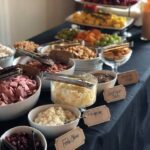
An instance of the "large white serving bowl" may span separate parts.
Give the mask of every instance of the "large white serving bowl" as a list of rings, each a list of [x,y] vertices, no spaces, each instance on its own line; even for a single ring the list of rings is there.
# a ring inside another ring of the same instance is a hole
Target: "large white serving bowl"
[[[28,115],[28,119],[31,126],[39,130],[47,137],[49,137],[54,138],[59,136],[69,131],[70,130],[71,130],[77,126],[79,122],[79,120],[81,116],[81,112],[76,108],[71,106],[58,104],[48,104],[50,105],[45,105],[37,107],[30,111]],[[53,126],[40,125],[34,122],[34,120],[38,113],[39,113],[49,108],[50,107],[62,107],[62,108],[70,110],[72,112],[76,115],[76,119],[74,121],[67,123],[63,125]]]
[[[79,59],[72,59],[75,63],[76,64],[75,69],[76,72],[88,72],[96,70],[101,70],[102,68],[102,64],[103,64],[101,60],[101,57],[95,57],[97,58],[87,59],[89,60]],[[43,54],[46,53],[50,52],[51,51],[51,47],[49,45],[39,48],[38,52]]]
[[[111,88],[114,87],[115,84],[117,80],[117,73],[113,71],[107,70],[96,70],[98,71],[94,71],[90,73],[94,75],[95,74],[108,74],[114,77],[113,79],[107,82],[102,83],[98,83],[97,86],[97,94],[100,94],[103,90],[107,88]]]
[[[74,61],[70,59],[69,64],[67,65],[71,66],[67,69],[59,72],[57,73],[66,74],[72,75],[74,73],[75,67],[75,62]],[[26,64],[33,59],[27,56],[24,57],[19,57],[14,60],[13,65],[22,64]],[[46,81],[47,80],[42,80],[42,88],[45,89],[49,88],[50,86],[50,82]]]
[[[1,143],[2,141],[2,140],[6,138],[6,137],[15,133],[17,133],[24,132],[32,135],[32,131],[33,132],[37,135],[38,138],[41,142],[44,148],[43,150],[47,150],[47,144],[46,140],[44,136],[41,132],[34,128],[27,126],[19,126],[12,128],[8,130],[1,136],[0,141]]]
[[[41,91],[41,79],[37,76],[38,88],[36,92],[25,100],[24,101],[20,101],[16,103],[9,104],[4,106],[0,106],[0,121],[2,121],[11,120],[20,116],[26,113],[31,109],[33,108],[33,107],[37,102],[39,98]]]

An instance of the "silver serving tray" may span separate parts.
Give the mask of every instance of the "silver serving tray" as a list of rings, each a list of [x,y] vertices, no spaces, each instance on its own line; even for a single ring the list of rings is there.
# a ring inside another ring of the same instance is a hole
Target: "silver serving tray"
[[[132,5],[127,6],[121,5],[111,5],[107,4],[109,5],[105,4],[102,4],[98,3],[88,2],[81,0],[74,0],[75,2],[83,4],[94,5],[102,7],[108,7],[115,8],[126,9],[138,4],[140,0],[136,3]]]
[[[66,18],[66,22],[67,20],[68,22],[82,26],[87,26],[97,28],[105,29],[118,30],[120,31],[123,30],[129,26],[134,22],[134,18],[128,17],[126,17],[127,19],[126,25],[125,26],[121,28],[107,27],[95,25],[91,25],[83,23],[81,23],[73,21],[72,17],[73,19],[73,14],[72,14]],[[83,11],[77,11],[77,13],[81,13]]]

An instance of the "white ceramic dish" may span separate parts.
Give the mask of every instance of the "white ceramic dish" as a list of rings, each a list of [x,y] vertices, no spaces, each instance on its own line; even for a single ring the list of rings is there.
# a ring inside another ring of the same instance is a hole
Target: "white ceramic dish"
[[[28,119],[31,126],[41,131],[45,136],[50,137],[57,137],[76,127],[77,126],[79,122],[79,118],[81,117],[81,113],[80,112],[77,108],[71,106],[65,105],[55,104],[51,104],[49,105],[45,105],[37,107],[30,111],[28,115]],[[76,115],[77,119],[73,121],[63,125],[53,126],[46,126],[40,125],[36,123],[33,121],[39,112],[43,111],[49,108],[50,107],[56,107],[60,106],[63,108],[67,109],[71,111]]]
[[[100,94],[103,90],[107,88],[111,88],[114,87],[115,84],[117,80],[117,73],[112,71],[106,70],[97,70],[99,71],[90,72],[94,75],[95,74],[102,74],[100,73],[105,74],[109,74],[114,77],[113,79],[107,82],[102,83],[98,83],[97,86],[97,94]]]
[[[45,138],[43,134],[39,131],[38,130],[28,126],[19,126],[12,128],[8,130],[1,136],[0,141],[1,141],[7,137],[8,136],[15,133],[26,132],[24,133],[32,134],[32,131],[34,131],[34,132],[38,137],[42,144],[44,148],[43,150],[47,150],[47,143]]]
[[[24,57],[19,57],[14,60],[13,65],[20,64],[26,64],[31,60],[32,60],[30,57],[26,56]],[[57,73],[66,74],[70,74],[70,75],[74,73],[75,67],[75,62],[72,60],[70,60],[69,64],[71,67],[66,70],[59,72]],[[42,88],[44,89],[48,89],[50,86],[50,81],[42,80]]]
[[[81,23],[77,22],[72,19],[73,18],[73,14],[71,15],[70,16],[66,18],[66,22],[67,21],[71,23],[84,26],[88,26],[96,28],[107,29],[116,30],[120,30],[120,31],[126,28],[131,25],[134,21],[134,18],[129,17],[125,17],[127,18],[127,22],[126,22],[125,26],[124,26],[121,28],[108,27],[95,25],[91,25],[83,23]],[[81,13],[81,11],[76,12],[79,13]]]
[[[39,98],[41,90],[41,81],[39,77],[37,77],[37,81],[39,86],[37,91],[32,95],[25,100],[24,101],[20,101],[16,103],[9,104],[4,106],[0,106],[0,121],[2,121],[11,120],[20,116],[28,112],[37,102]]]
[[[77,59],[72,59],[75,63],[76,64],[75,69],[76,72],[88,72],[93,71],[99,69],[97,70],[101,70],[102,68],[102,64],[103,64],[101,60],[101,57],[97,57],[92,59],[87,60]],[[47,53],[51,51],[50,46],[47,45],[40,49],[39,50],[40,53]]]

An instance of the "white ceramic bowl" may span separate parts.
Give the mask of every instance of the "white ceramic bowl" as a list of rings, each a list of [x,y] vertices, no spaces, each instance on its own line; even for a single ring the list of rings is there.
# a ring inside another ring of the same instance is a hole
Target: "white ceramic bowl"
[[[91,72],[94,76],[94,74],[102,74],[100,73],[105,74],[109,74],[114,77],[113,79],[107,82],[102,83],[98,83],[97,86],[97,94],[101,93],[104,89],[109,88],[115,87],[113,86],[115,85],[117,78],[117,73],[109,70],[100,70]]]
[[[47,150],[47,143],[45,138],[43,134],[39,131],[38,130],[28,126],[19,126],[12,128],[8,130],[1,136],[0,141],[1,141],[7,137],[8,136],[15,133],[26,132],[24,133],[32,134],[32,131],[34,131],[34,132],[38,137],[42,144],[44,148],[43,150]]]
[[[16,103],[9,104],[4,106],[0,106],[0,121],[11,120],[20,116],[28,112],[37,102],[39,98],[41,90],[41,81],[39,77],[37,77],[37,81],[39,86],[37,91],[32,95],[25,100],[24,101],[20,101]]]
[[[75,63],[76,64],[75,71],[78,72],[88,72],[96,70],[101,70],[102,68],[102,64],[103,64],[101,60],[101,57],[97,57],[92,59],[87,60],[79,59],[72,59]],[[42,47],[38,50],[40,54],[41,53],[46,53],[50,52],[50,46],[46,46]]]
[[[14,60],[13,65],[20,64],[26,64],[31,60],[32,60],[30,57],[26,56],[24,57],[19,57]],[[74,73],[75,67],[75,62],[72,60],[70,60],[69,64],[71,67],[66,70],[58,72],[59,73],[64,74],[68,74],[72,75]],[[42,88],[46,89],[50,87],[50,82],[46,81],[47,80],[42,80]]]
[[[14,65],[13,64],[14,57],[15,51],[15,50],[8,47],[7,46],[8,50],[10,50],[11,53],[13,53],[9,56],[4,57],[0,57],[0,67],[4,68],[7,67]]]
[[[71,130],[77,126],[79,122],[79,117],[80,119],[81,114],[79,110],[79,109],[76,108],[71,106],[66,105],[54,104],[48,104],[50,105],[45,105],[37,107],[30,111],[28,115],[28,119],[31,126],[41,131],[45,136],[50,137],[52,138],[57,137],[65,133],[70,130]],[[53,126],[48,126],[40,125],[36,123],[33,121],[37,115],[39,113],[49,108],[50,107],[59,107],[57,106],[61,106],[61,107],[69,110],[75,114],[77,118],[77,119],[73,121],[63,125]]]

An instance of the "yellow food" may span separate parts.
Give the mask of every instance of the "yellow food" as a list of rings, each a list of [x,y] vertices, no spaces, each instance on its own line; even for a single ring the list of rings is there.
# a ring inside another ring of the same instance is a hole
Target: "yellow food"
[[[96,101],[97,83],[97,79],[92,76],[88,74],[89,75],[83,75],[87,78],[90,78],[86,81],[93,80],[94,86],[92,88],[88,88],[75,85],[64,83],[58,82],[54,82],[56,81],[51,82],[51,91],[52,101],[54,101],[54,103],[65,104],[81,108],[87,107],[91,105]],[[90,79],[91,78],[93,79]]]
[[[49,108],[39,113],[34,120],[34,122],[40,125],[52,126],[63,125],[67,122],[70,122],[76,119],[75,113],[74,115],[70,110],[63,109],[62,107],[49,107]]]
[[[125,26],[127,19],[126,21],[126,17],[120,16],[118,16],[114,14],[106,15],[101,17],[97,17],[92,14],[93,13],[89,13],[82,11],[80,12],[78,12],[74,13],[71,20],[74,22],[79,23],[90,25],[102,26],[106,27],[121,28]]]

